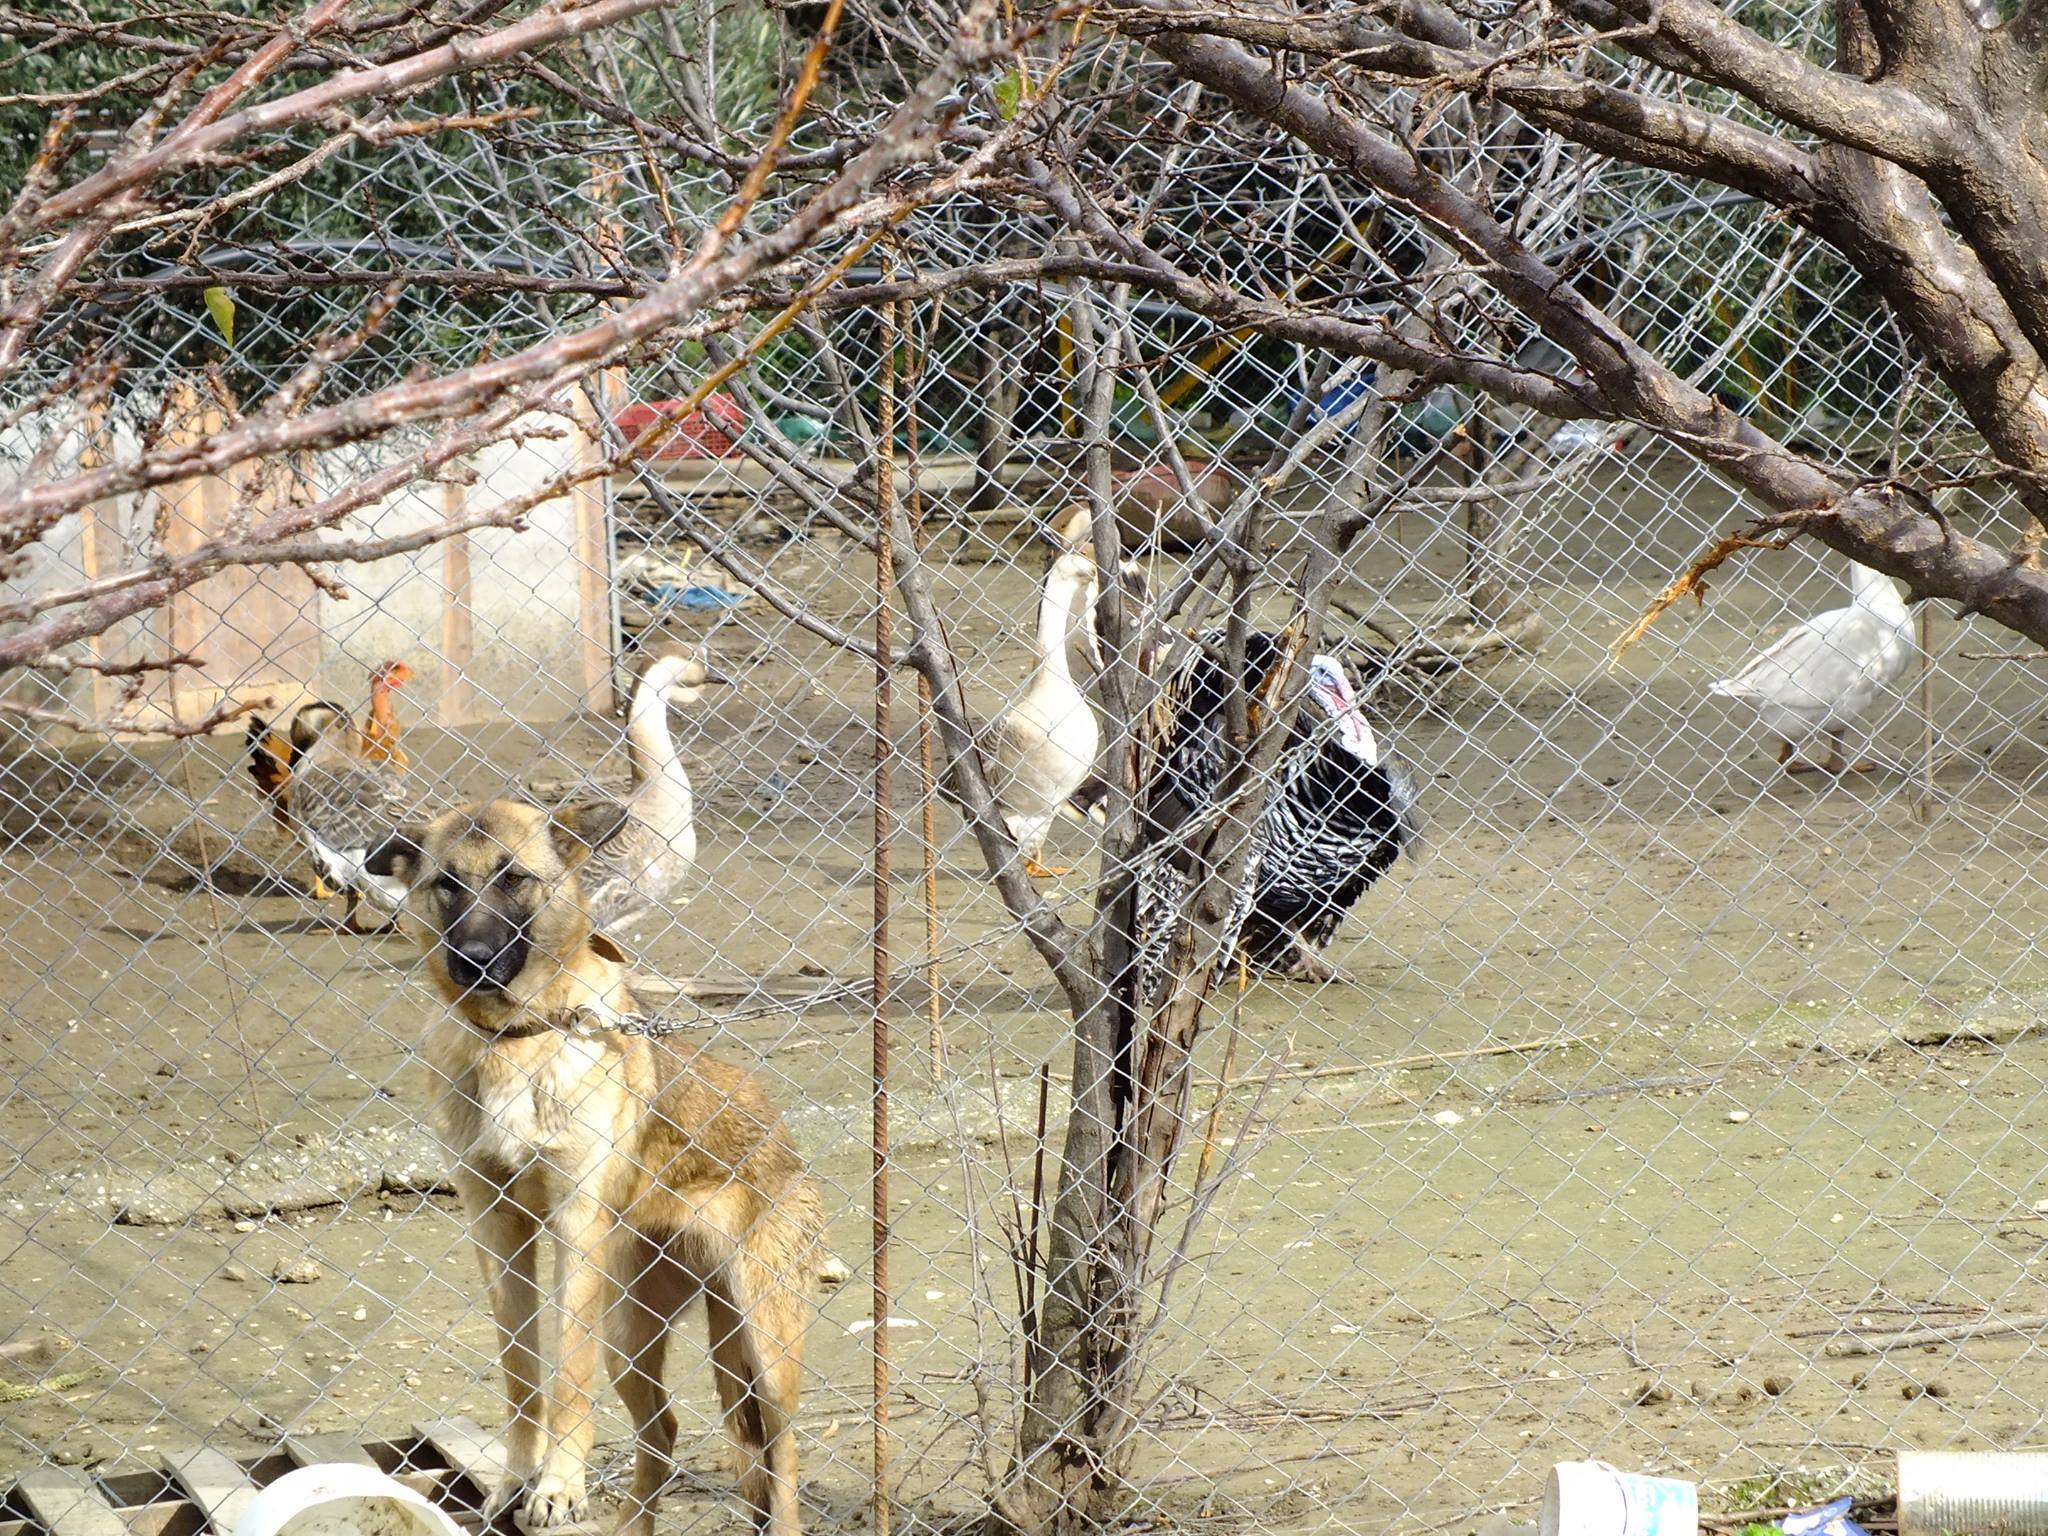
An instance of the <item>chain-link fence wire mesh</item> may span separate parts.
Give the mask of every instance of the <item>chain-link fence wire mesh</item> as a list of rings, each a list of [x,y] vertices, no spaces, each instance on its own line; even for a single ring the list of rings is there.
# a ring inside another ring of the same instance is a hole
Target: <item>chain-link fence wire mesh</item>
[[[190,650],[203,668],[70,702],[170,724],[253,699],[282,738],[309,699],[348,711],[331,742],[407,807],[620,795],[676,758],[691,791],[664,831],[688,871],[618,934],[644,1004],[689,1025],[668,1043],[744,1067],[783,1117],[823,1196],[825,1273],[805,1339],[796,1434],[808,1519],[856,1524],[871,1500],[869,1242],[874,665],[842,641],[872,634],[878,579],[869,533],[886,323],[899,324],[893,460],[976,719],[1057,690],[1036,635],[1059,531],[1086,497],[1091,370],[1113,354],[1109,492],[1154,601],[1233,497],[1263,497],[1267,551],[1253,626],[1280,626],[1320,514],[1395,492],[1346,547],[1322,649],[1343,665],[1380,756],[1413,790],[1424,835],[1341,919],[1326,984],[1226,974],[1201,1037],[1161,1251],[1188,1254],[1151,1336],[1129,1471],[1134,1515],[1169,1522],[1432,1530],[1533,1501],[1549,1461],[1584,1454],[1710,1480],[1709,1507],[1755,1508],[1882,1473],[1892,1448],[2027,1444],[2041,1428],[2025,1331],[2042,1311],[2033,1137],[2040,688],[2003,641],[1932,615],[1930,657],[1889,674],[1841,748],[1869,772],[1787,776],[1755,707],[1707,692],[1790,626],[1848,602],[1840,564],[1799,549],[1723,568],[1708,603],[1670,612],[1616,664],[1608,648],[1741,510],[1700,466],[1621,429],[1558,428],[1102,287],[1043,283],[882,309],[819,302],[632,467],[541,501],[520,530],[487,530],[344,573],[345,597],[288,568],[212,579],[101,651]],[[428,1417],[505,1424],[498,1344],[449,1158],[424,1127],[460,1097],[419,1064],[440,1001],[405,937],[339,932],[295,831],[313,809],[263,792],[240,723],[192,743],[21,741],[7,763],[6,924],[5,1465],[127,1471],[200,1443],[247,1461],[310,1432],[387,1441]],[[894,694],[890,1492],[899,1524],[969,1517],[1004,1483],[1023,1393],[1021,1323],[1065,1124],[1072,1022],[949,804],[924,842],[918,704],[905,673]],[[1748,202],[1529,147],[1482,122],[1468,140],[1537,249],[1581,248],[1602,300],[1731,403],[1858,463],[1965,435],[1846,267]],[[550,121],[383,154],[312,213],[213,229],[212,266],[328,273],[432,261],[562,280],[653,268],[718,188],[647,184],[637,143],[593,123]],[[1118,173],[1159,189],[1158,239],[1192,269],[1252,292],[1346,294],[1401,323],[1497,338],[1485,292],[1462,270],[1389,260],[1405,229],[1315,164],[1228,120],[1200,139],[1125,139]],[[254,408],[320,328],[354,323],[355,288],[236,289],[233,345],[195,287],[137,287],[82,316],[126,354],[125,386],[80,452],[113,453]],[[610,372],[448,478],[385,498],[356,521],[387,533],[516,496],[608,458],[758,332],[753,318]],[[120,499],[75,522],[22,583],[79,581],[390,462],[388,441]],[[327,387],[534,340],[603,299],[564,281],[512,295],[417,287]],[[923,210],[846,277],[854,286],[1041,250],[1056,230],[965,199]],[[714,1374],[683,1335],[669,1353],[682,1434],[661,1519],[684,1528],[745,1518],[723,1462]],[[1087,920],[1098,833],[1080,813],[1052,821],[1039,888],[1065,917]],[[732,679],[629,710],[638,674],[673,650]],[[632,1425],[598,1392],[592,1489],[625,1492]],[[1134,112],[1165,120],[1187,101],[1138,75]],[[1197,1167],[1227,1174],[1183,1241]],[[1093,662],[1071,610],[1062,652],[1085,689]],[[544,1117],[556,1079],[492,1113]],[[373,669],[408,668],[387,708],[371,708]],[[578,1035],[560,1050],[602,1077],[605,1052]],[[39,445],[31,417],[7,443],[23,463]],[[742,1166],[732,1188],[786,1193]]]

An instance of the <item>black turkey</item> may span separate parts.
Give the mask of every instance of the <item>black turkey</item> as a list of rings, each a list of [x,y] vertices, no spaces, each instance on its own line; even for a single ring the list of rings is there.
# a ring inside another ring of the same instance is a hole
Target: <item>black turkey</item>
[[[1341,662],[1321,653],[1308,663],[1308,683],[1252,836],[1238,894],[1224,922],[1226,954],[1240,948],[1253,970],[1322,981],[1336,974],[1321,956],[1347,913],[1417,839],[1415,794],[1402,774],[1385,762]],[[1173,690],[1176,702],[1148,807],[1142,839],[1162,851],[1141,867],[1137,915],[1138,953],[1150,976],[1156,979],[1187,896],[1188,873],[1166,848],[1211,811],[1224,769],[1230,679],[1220,659],[1221,635],[1211,635],[1181,671]],[[1259,632],[1247,638],[1244,687],[1256,691],[1279,659],[1281,636]]]

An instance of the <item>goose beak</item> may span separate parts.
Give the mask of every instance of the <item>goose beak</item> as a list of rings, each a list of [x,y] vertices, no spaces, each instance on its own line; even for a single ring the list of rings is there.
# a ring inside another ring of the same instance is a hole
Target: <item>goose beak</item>
[[[702,682],[709,685],[736,686],[736,680],[731,676],[706,663],[702,669]]]

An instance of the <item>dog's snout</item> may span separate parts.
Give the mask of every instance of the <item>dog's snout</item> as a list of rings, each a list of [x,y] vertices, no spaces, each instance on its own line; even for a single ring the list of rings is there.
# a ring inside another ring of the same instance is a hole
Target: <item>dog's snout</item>
[[[495,961],[504,946],[496,940],[478,937],[452,940],[449,946],[450,960],[482,969]]]
[[[444,960],[450,980],[466,990],[506,987],[525,964],[525,939],[520,929],[509,923],[492,920],[480,922],[468,921],[459,924],[447,934],[444,945]]]

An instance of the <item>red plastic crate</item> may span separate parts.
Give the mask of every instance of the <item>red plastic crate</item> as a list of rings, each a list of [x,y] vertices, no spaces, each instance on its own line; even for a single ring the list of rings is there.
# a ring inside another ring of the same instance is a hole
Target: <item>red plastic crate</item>
[[[629,442],[661,418],[674,421],[674,427],[646,457],[657,461],[723,458],[737,453],[736,438],[745,429],[746,419],[742,408],[728,396],[713,393],[700,409],[678,416],[684,402],[673,400],[637,403],[624,407],[615,416],[615,425]]]

